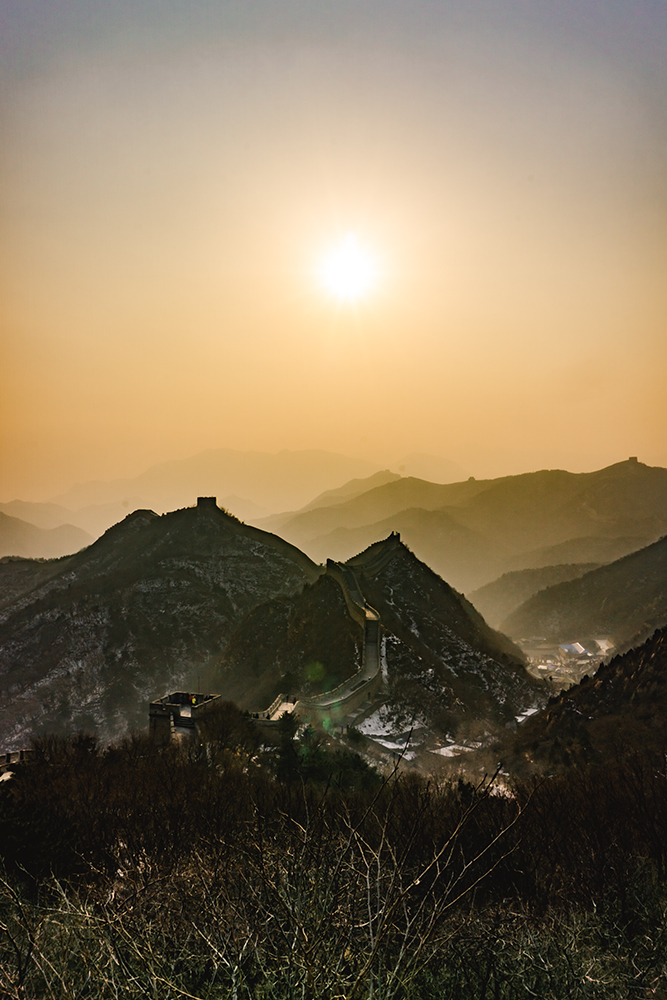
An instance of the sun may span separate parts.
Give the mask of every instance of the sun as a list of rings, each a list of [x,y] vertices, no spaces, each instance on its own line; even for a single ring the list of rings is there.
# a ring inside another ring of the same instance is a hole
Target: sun
[[[338,245],[331,249],[324,259],[320,268],[320,276],[325,289],[341,301],[355,302],[372,290],[377,280],[377,268],[372,256],[359,242],[355,234],[350,231]]]

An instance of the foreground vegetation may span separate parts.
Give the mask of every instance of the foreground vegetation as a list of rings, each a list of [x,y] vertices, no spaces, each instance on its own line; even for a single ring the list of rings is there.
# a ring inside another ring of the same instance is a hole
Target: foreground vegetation
[[[351,752],[330,753],[313,733],[297,738],[287,725],[276,751],[258,755],[251,728],[229,712],[224,726],[202,746],[158,751],[138,737],[103,751],[89,737],[41,742],[36,762],[22,767],[0,790],[0,852],[5,870],[0,891],[0,998],[200,998],[206,1000],[453,998],[457,1000],[667,997],[667,782],[664,757],[644,755],[515,787],[512,794],[498,794],[491,781],[434,785],[408,774],[380,778]]]

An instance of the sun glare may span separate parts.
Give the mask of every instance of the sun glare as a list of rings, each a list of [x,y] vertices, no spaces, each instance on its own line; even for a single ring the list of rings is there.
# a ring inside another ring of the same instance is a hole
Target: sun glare
[[[377,276],[377,269],[372,257],[367,250],[360,246],[355,233],[348,233],[342,241],[328,253],[323,262],[320,271],[322,282],[327,291],[339,299],[350,302],[358,300],[372,289],[375,284]]]

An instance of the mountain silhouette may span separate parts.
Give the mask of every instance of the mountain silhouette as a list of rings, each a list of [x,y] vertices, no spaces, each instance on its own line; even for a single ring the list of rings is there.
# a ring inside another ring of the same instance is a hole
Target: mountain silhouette
[[[341,587],[340,572],[317,565],[294,546],[275,535],[244,524],[217,507],[213,498],[203,498],[196,506],[161,515],[149,510],[134,511],[89,547],[75,555],[52,561],[7,560],[0,564],[0,703],[0,746],[10,747],[44,731],[92,730],[105,740],[146,725],[146,703],[168,690],[206,687],[255,710],[263,708],[280,692],[308,696],[337,687],[360,669],[364,630]],[[540,686],[526,674],[521,652],[484,622],[474,608],[392,536],[348,562],[362,589],[363,598],[379,611],[383,635],[385,695],[397,714],[427,719],[432,725],[454,731],[468,720],[484,718],[500,724],[540,697]]]
[[[538,635],[561,642],[582,641],[599,636],[611,638],[618,650],[642,641],[657,627],[667,623],[667,536],[651,545],[573,580],[549,587],[530,598],[503,621],[501,630],[516,637]]]
[[[467,595],[470,601],[492,627],[500,628],[504,620],[530,598],[545,588],[580,577],[586,573],[598,568],[598,563],[586,563],[582,564],[562,564],[531,569],[510,571],[491,583]]]
[[[280,525],[281,534],[316,559],[327,556],[342,560],[396,529],[416,555],[461,591],[471,592],[509,571],[567,562],[600,562],[644,546],[667,532],[667,469],[650,467],[631,459],[594,472],[577,474],[558,470],[548,470],[484,481],[470,480],[453,484],[436,484],[412,478],[387,483],[339,504],[299,512]]]
[[[144,728],[147,702],[164,691],[185,685],[196,687],[198,676],[218,654],[248,611],[270,598],[298,591],[321,572],[304,554],[278,537],[243,524],[210,502],[161,516],[147,510],[134,512],[81,553],[53,562],[6,561],[0,564],[0,590],[10,594],[0,611],[0,747],[15,744],[37,732],[87,729],[108,740],[132,728]]]
[[[80,528],[70,524],[63,523],[56,527],[41,528],[19,518],[8,515],[0,511],[0,557],[11,556],[50,558],[75,552],[92,542],[92,537]]]
[[[133,497],[140,498],[143,504],[159,511],[167,511],[187,505],[195,495],[235,496],[244,499],[244,503],[274,511],[296,509],[327,489],[333,489],[351,478],[367,476],[377,471],[377,465],[368,461],[321,450],[283,451],[276,453],[244,451],[222,448],[207,450],[187,458],[160,463],[131,479],[79,484],[55,499],[57,503],[75,509],[91,505],[117,503]]]

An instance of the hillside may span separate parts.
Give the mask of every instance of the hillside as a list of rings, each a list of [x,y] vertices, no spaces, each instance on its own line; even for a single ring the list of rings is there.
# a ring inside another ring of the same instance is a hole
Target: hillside
[[[253,711],[260,711],[268,706],[279,693],[312,695],[331,690],[361,667],[363,628],[349,615],[340,585],[332,576],[325,574],[313,583],[305,586],[302,592],[291,597],[276,598],[260,605],[247,615],[226,646],[219,662],[211,669],[209,687]]]
[[[372,546],[347,562],[354,571],[365,598],[380,614],[385,641],[385,661],[390,704],[395,712],[424,719],[437,730],[454,734],[477,720],[485,719],[497,724],[513,719],[519,712],[539,700],[542,687],[525,672],[522,652],[505,637],[493,631],[466,600],[412,553],[395,535]]]
[[[555,565],[566,565],[591,563],[604,564],[612,562],[645,546],[651,540],[639,535],[630,535],[610,538],[595,536],[576,537],[554,545],[541,547],[518,554],[509,560],[509,571],[516,571],[533,568],[543,568]]]
[[[74,556],[67,556],[59,559],[36,559],[16,557],[3,557],[0,561],[0,609],[12,604],[18,597],[31,591],[62,572]]]
[[[339,504],[299,512],[280,526],[283,535],[314,558],[349,558],[354,550],[386,536],[388,531],[397,530],[417,555],[464,593],[475,590],[510,570],[532,568],[566,562],[600,562],[648,544],[667,532],[667,469],[651,468],[632,459],[595,472],[578,474],[549,470],[498,479],[441,485],[408,478],[385,484]],[[556,555],[558,545],[564,554]]]
[[[458,514],[463,523],[494,538],[501,537],[517,551],[526,551],[541,546],[553,545],[585,536],[610,538],[637,536],[653,539],[663,533],[667,524],[667,470],[649,467],[631,459],[592,473],[575,474],[557,470],[536,472],[498,480],[488,489],[472,498]]]
[[[500,578],[473,592],[468,594],[468,598],[489,624],[497,628],[514,611],[536,593],[555,584],[578,578],[586,573],[599,567],[595,562],[582,564],[565,564],[513,571],[503,574]]]
[[[0,585],[4,577],[12,595],[0,610],[0,747],[24,744],[34,731],[88,729],[108,740],[132,727],[146,728],[146,702],[171,688],[196,684],[198,674],[216,657],[247,612],[269,599],[299,591],[321,571],[297,549],[277,537],[245,525],[211,504],[159,516],[151,511],[135,511],[91,546],[68,559],[37,563],[13,560],[0,565]]]
[[[503,631],[517,638],[532,635],[538,635],[561,642],[582,641],[599,636],[611,637],[617,648],[625,648],[631,641],[641,641],[657,627],[667,622],[667,536],[639,551],[585,574],[581,578],[549,587],[532,597],[503,621],[501,627]]]
[[[71,524],[63,524],[50,528],[40,528],[19,518],[11,516],[0,511],[0,556],[42,557],[51,558],[75,552],[88,545],[93,539],[88,533]]]
[[[284,526],[306,512],[323,507],[334,506],[344,503],[387,483],[396,481],[401,478],[399,474],[393,473],[388,470],[383,470],[364,478],[355,478],[334,489],[327,490],[317,496],[306,504],[299,511],[289,511],[256,518],[251,517],[250,521],[265,530],[280,532]]]
[[[414,718],[440,734],[453,733],[482,720],[493,727],[511,719],[543,694],[542,687],[525,673],[521,651],[506,638],[492,631],[467,601],[412,554],[394,535],[348,561],[363,597],[380,615],[383,640],[385,684],[382,696],[391,714],[409,727]],[[360,623],[351,617],[343,596],[339,569],[334,564],[314,583],[306,586],[300,594],[267,602],[248,614],[230,640],[208,685],[253,711],[263,710],[280,692],[305,697],[332,689],[360,668],[364,636]]]
[[[592,678],[586,677],[576,686],[552,699],[542,711],[525,721],[503,749],[504,765],[518,774],[533,770],[559,770],[588,763],[617,762],[619,758],[637,753],[657,753],[664,756],[667,727],[667,628],[658,630],[643,644],[601,666]]]

